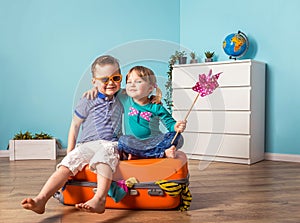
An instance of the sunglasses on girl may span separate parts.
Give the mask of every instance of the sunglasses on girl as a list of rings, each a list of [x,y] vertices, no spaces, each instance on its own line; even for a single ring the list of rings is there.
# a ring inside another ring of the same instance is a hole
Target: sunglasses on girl
[[[104,84],[108,84],[110,80],[111,81],[116,82],[118,83],[122,81],[122,75],[120,74],[115,74],[117,75],[108,76],[110,77],[106,76],[104,77],[100,77],[96,78],[95,76],[95,79],[100,81]]]

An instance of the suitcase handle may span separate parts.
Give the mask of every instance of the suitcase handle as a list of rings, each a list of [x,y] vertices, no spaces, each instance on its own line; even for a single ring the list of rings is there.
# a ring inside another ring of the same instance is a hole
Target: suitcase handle
[[[164,196],[164,191],[161,189],[149,189],[148,192],[149,195],[152,196]]]

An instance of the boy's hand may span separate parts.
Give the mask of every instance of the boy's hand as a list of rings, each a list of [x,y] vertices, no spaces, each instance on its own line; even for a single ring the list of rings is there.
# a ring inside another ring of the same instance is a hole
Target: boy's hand
[[[95,87],[93,88],[92,89],[87,91],[83,93],[82,97],[84,97],[88,99],[94,99],[96,98],[98,93],[98,89]]]
[[[180,132],[181,133],[185,130],[187,121],[181,120],[183,121],[177,121],[174,127],[174,128],[176,132]]]

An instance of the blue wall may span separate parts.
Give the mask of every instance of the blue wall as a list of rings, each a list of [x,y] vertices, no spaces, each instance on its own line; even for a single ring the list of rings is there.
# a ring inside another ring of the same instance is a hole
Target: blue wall
[[[85,75],[90,65],[96,57],[106,52],[114,52],[119,58],[122,64],[126,65],[141,60],[151,60],[149,53],[141,50],[149,50],[150,42],[139,40],[156,39],[166,40],[179,43],[179,1],[169,0],[164,1],[156,0],[133,0],[127,1],[85,0],[0,0],[0,65],[1,69],[0,96],[1,115],[0,120],[0,149],[6,149],[9,141],[16,132],[29,130],[33,133],[43,131],[49,133],[62,141],[64,147],[67,143],[67,135],[73,112],[72,111],[74,98],[81,93],[77,92],[82,84],[83,77],[87,77],[87,86],[85,90],[90,88],[91,74]],[[152,69],[166,76],[168,56],[165,56],[165,65],[162,61]],[[126,49],[119,55],[118,48]],[[138,52],[137,45],[142,52]]]
[[[300,46],[297,42],[300,36],[300,16],[298,12],[300,5],[297,0],[251,1],[251,4],[239,1],[238,3],[218,0],[212,2],[201,0],[136,0],[120,1],[89,0],[85,1],[77,0],[0,0],[0,63],[1,67],[0,98],[1,113],[0,120],[0,149],[6,149],[8,141],[17,131],[47,132],[60,139],[66,147],[68,129],[72,115],[73,103],[81,92],[89,87],[89,77],[88,67],[97,56],[110,51],[121,60],[124,75],[128,66],[136,62],[150,63],[157,73],[164,75],[167,69],[167,60],[176,43],[195,51],[200,55],[200,61],[204,60],[203,52],[207,50],[215,51],[217,60],[228,60],[222,49],[222,41],[227,34],[241,30],[247,34],[250,41],[251,47],[245,57],[267,62],[266,152],[290,154],[300,154],[300,137],[298,137],[300,120],[297,111],[300,107],[300,103],[297,97],[297,86],[300,81],[297,64]],[[151,49],[163,56],[151,55]],[[159,40],[158,42],[148,40]]]
[[[252,0],[251,3],[246,1],[231,2],[218,0],[214,1],[182,0],[180,10],[180,41],[181,45],[193,49],[199,53],[203,62],[204,51],[211,50],[216,52],[217,60],[229,60],[222,49],[222,42],[227,34],[240,30],[247,34],[251,45],[249,52],[245,57],[265,62],[267,63],[267,82],[266,115],[266,152],[288,154],[300,154],[300,139],[299,135],[300,129],[300,118],[299,114],[300,104],[298,89],[300,81],[299,55],[300,49],[300,45],[298,42],[300,38],[300,13],[299,15],[300,2],[296,0],[282,0],[266,1]]]

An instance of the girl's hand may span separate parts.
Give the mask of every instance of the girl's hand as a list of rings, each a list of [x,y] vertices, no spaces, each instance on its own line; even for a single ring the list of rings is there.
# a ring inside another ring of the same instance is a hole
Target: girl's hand
[[[98,93],[98,89],[95,87],[83,93],[82,97],[84,97],[88,99],[94,99],[96,98]]]
[[[174,127],[174,128],[176,132],[180,132],[181,133],[185,130],[187,121],[183,120],[181,121],[177,121]]]

